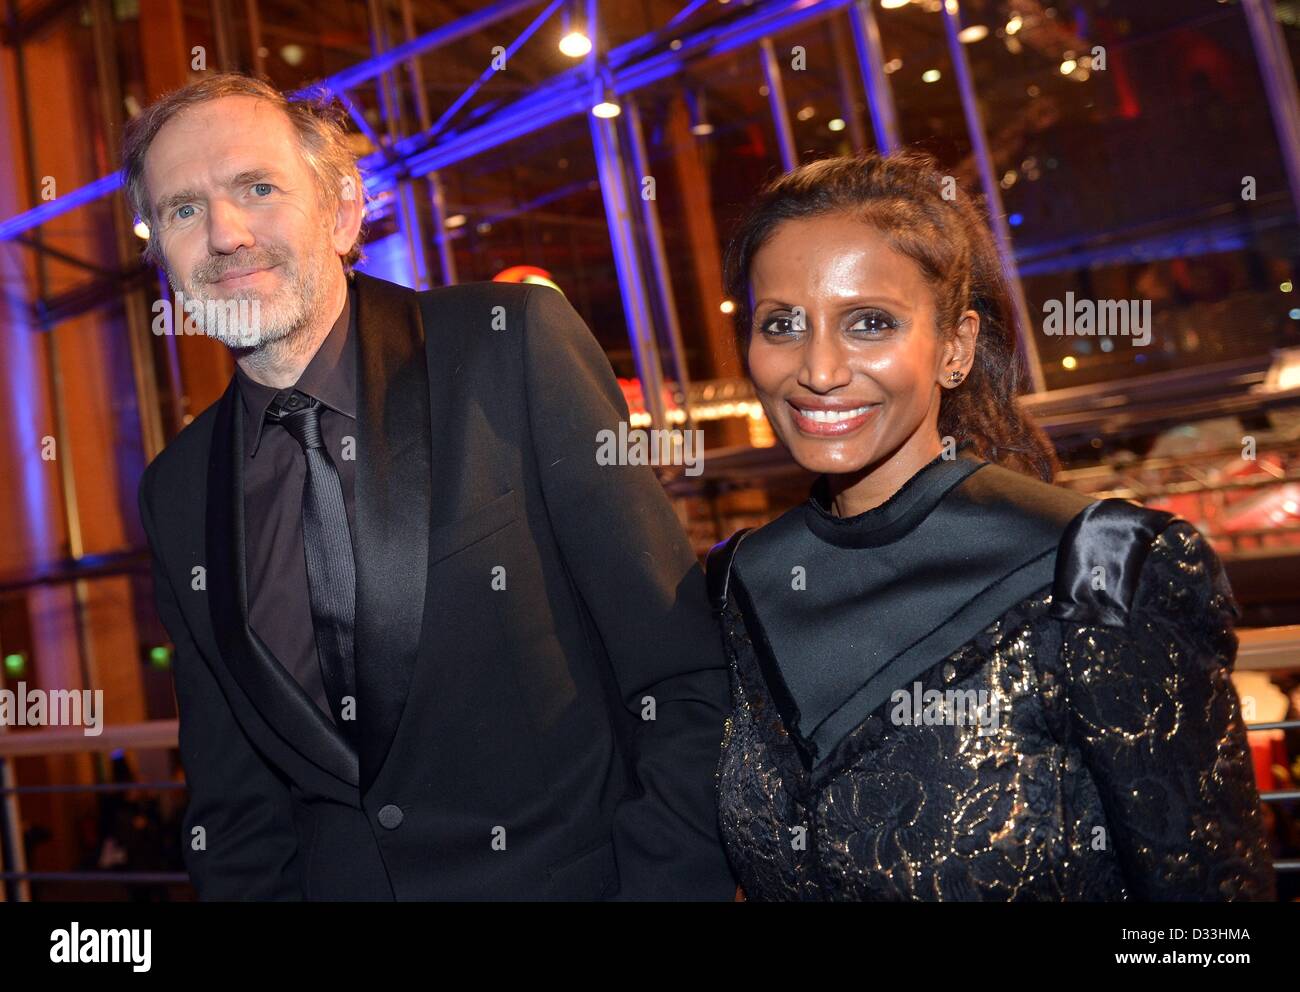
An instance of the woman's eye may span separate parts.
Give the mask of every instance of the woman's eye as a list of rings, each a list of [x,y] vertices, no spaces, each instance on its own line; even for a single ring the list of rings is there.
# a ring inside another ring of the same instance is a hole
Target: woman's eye
[[[255,183],[252,187],[253,192],[260,197],[269,196],[273,188],[272,184],[266,183]]]
[[[762,332],[767,335],[777,337],[787,335],[800,329],[795,323],[793,317],[787,315],[783,316],[774,315],[766,319],[761,326]]]
[[[896,321],[888,314],[882,311],[872,311],[861,316],[850,326],[849,330],[864,333],[868,336],[883,336],[897,327]]]

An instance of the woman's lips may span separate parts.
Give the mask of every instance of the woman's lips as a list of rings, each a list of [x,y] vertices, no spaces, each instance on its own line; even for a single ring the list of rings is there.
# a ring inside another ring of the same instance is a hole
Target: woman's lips
[[[853,432],[863,426],[873,415],[880,404],[861,404],[857,407],[835,410],[801,408],[787,401],[792,413],[792,419],[797,429],[802,433],[817,437],[834,437]]]

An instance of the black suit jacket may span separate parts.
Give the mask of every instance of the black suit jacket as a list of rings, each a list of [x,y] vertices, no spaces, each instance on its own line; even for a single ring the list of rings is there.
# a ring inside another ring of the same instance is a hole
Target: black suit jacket
[[[627,418],[626,406],[604,353],[563,295],[545,287],[478,282],[421,293],[357,274],[356,654],[359,749],[355,751],[248,626],[241,493],[241,421],[235,384],[179,434],[145,471],[139,493],[140,513],[152,549],[158,611],[174,642],[181,753],[190,791],[183,841],[187,867],[202,899],[730,899],[735,887],[718,838],[714,777],[728,698],[725,663],[706,599],[703,574],[651,469],[597,465],[597,432]]]

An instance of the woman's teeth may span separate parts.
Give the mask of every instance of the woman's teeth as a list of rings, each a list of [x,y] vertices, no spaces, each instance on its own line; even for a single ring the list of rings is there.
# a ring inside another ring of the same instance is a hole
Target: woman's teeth
[[[838,411],[826,410],[815,410],[798,408],[801,415],[808,419],[816,422],[829,423],[839,422],[855,418],[865,413],[870,409],[869,405],[849,410]]]

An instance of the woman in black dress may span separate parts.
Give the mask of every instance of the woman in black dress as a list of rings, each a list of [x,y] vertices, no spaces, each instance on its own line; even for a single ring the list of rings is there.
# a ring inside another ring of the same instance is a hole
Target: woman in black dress
[[[1234,604],[1218,558],[1196,529],[1181,519],[1120,500],[1096,501],[1050,484],[1054,452],[1014,404],[1020,373],[1012,306],[980,208],[923,156],[834,158],[805,165],[769,184],[739,227],[726,256],[740,350],[773,430],[800,465],[820,475],[809,500],[758,530],[740,532],[710,552],[709,583],[731,664],[733,699],[718,772],[720,822],[730,858],[749,900],[1209,900],[1273,898],[1274,885],[1242,719],[1229,674],[1235,657]]]

